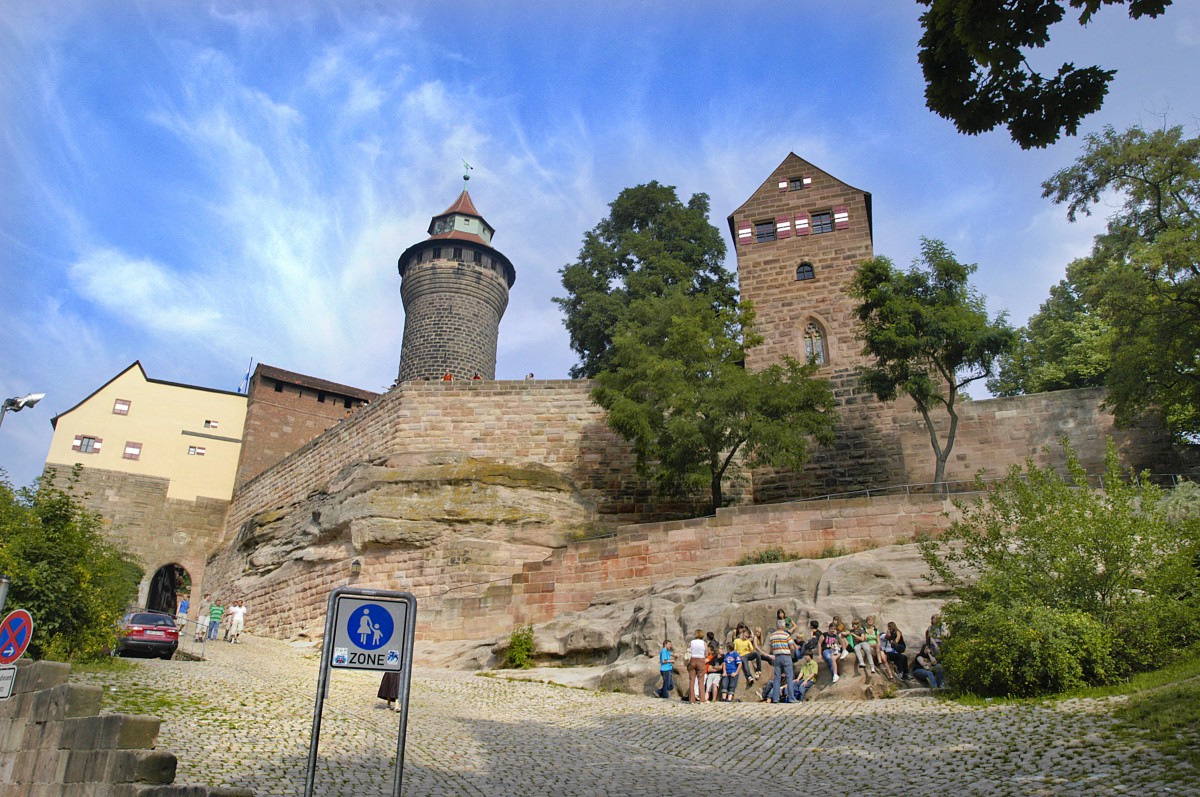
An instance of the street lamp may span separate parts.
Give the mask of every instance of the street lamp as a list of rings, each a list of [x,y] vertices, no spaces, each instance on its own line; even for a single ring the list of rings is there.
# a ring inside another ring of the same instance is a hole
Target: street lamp
[[[44,393],[32,393],[21,397],[16,397],[5,399],[2,406],[0,406],[0,426],[3,422],[4,414],[9,411],[18,412],[27,407],[32,407],[38,403],[45,395]]]

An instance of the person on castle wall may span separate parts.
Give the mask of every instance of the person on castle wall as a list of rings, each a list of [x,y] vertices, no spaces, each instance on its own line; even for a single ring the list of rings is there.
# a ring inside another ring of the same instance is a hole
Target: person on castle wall
[[[244,629],[244,624],[246,609],[242,600],[238,598],[229,609],[230,618],[229,625],[229,635],[228,639],[230,643],[238,643],[241,634]]]
[[[688,659],[687,668],[689,677],[688,702],[705,702],[704,683],[707,647],[704,640],[704,631],[697,629],[694,633],[693,639],[689,642]]]
[[[400,711],[401,707],[398,701],[400,685],[400,676],[399,672],[393,671],[386,671],[382,677],[380,685],[377,692],[377,697],[386,701],[386,708],[389,710]]]
[[[448,371],[442,376],[442,381],[447,382],[453,381],[453,375]]]
[[[906,681],[910,680],[909,665],[908,660],[905,654],[906,644],[904,637],[894,622],[889,621],[886,626],[887,630],[881,641],[890,675],[895,678],[895,673],[899,673],[900,679]]]
[[[832,675],[832,680],[835,684],[839,679],[838,664],[843,652],[841,644],[841,638],[836,621],[831,621],[826,632],[822,636],[820,646],[820,656],[824,660]]]
[[[472,381],[482,381],[482,376],[477,372],[476,371],[472,377]]]
[[[663,699],[669,699],[674,687],[673,680],[674,662],[675,664],[672,641],[664,638],[659,656],[662,684],[660,689],[655,692],[656,696]]]
[[[222,618],[225,613],[225,608],[219,603],[217,598],[214,598],[209,610],[209,623],[207,639],[213,641],[217,639],[220,632]]]
[[[207,639],[210,616],[211,600],[209,595],[204,594],[199,606],[197,620],[197,625],[194,642],[203,642]]]

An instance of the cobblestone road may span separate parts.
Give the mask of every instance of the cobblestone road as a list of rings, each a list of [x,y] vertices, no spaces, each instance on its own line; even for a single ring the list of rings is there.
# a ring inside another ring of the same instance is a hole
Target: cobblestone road
[[[925,697],[777,706],[756,704],[690,705],[635,696],[508,681],[457,672],[418,669],[413,679],[404,783],[405,795],[502,795],[655,796],[753,790],[768,793],[854,793],[874,795],[1053,795],[1200,794],[1200,774],[1115,732],[1108,701],[1077,701],[968,708]],[[140,709],[164,719],[159,745],[180,757],[176,783],[247,786],[260,795],[296,795],[302,791],[318,666],[317,653],[272,640],[244,637],[243,644],[208,643],[206,662],[137,660],[131,671],[76,674],[75,679],[107,687],[106,711]],[[317,795],[389,795],[398,717],[374,697],[379,678],[366,672],[334,672],[324,714]]]

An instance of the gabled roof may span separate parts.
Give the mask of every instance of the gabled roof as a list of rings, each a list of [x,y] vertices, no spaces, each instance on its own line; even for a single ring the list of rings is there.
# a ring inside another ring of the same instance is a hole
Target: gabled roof
[[[751,194],[742,204],[727,217],[730,233],[735,243],[738,241],[736,225],[734,220],[736,216],[742,213],[744,208],[760,194],[764,189],[777,190],[774,184],[776,175],[787,166],[789,172],[804,168],[819,172],[852,190],[863,194],[868,218],[868,228],[873,235],[872,200],[870,192],[857,188],[836,177],[827,171],[818,167],[798,156],[794,152],[790,152],[771,173]]]
[[[50,420],[52,427],[56,428],[57,420],[82,406],[119,378],[136,367],[145,381],[151,383],[228,395],[244,397],[240,392],[225,390],[150,378],[146,373],[139,360],[135,360],[132,364],[118,373],[71,408],[55,415]]]
[[[312,389],[367,401],[377,398],[379,394],[369,391],[290,371],[261,363],[255,369],[255,375],[302,386]]]

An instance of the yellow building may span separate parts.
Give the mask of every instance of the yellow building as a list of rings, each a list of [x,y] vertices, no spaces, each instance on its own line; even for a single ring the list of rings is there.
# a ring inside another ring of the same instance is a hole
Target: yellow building
[[[76,465],[168,479],[167,498],[192,501],[204,497],[228,501],[232,495],[246,414],[247,396],[238,393],[150,379],[138,360],[75,406],[53,418],[54,433],[46,464],[64,472]]]

